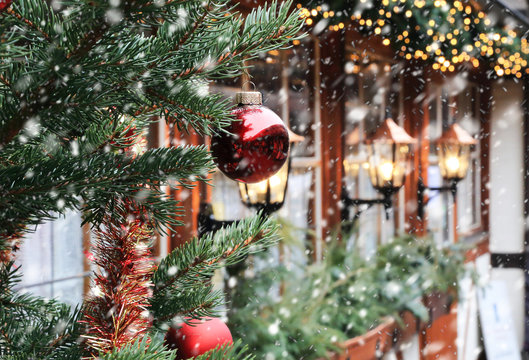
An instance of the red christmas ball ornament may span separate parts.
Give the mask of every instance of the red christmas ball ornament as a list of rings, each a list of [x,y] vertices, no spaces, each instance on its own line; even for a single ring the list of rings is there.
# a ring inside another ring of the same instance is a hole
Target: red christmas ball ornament
[[[200,320],[191,320],[190,324],[182,323],[178,329],[170,328],[165,337],[165,342],[168,347],[172,349],[177,349],[177,353],[176,360],[182,360],[196,357],[205,353],[219,346],[230,345],[233,343],[231,332],[224,322],[217,318],[211,318],[207,317]]]
[[[225,175],[234,180],[246,183],[255,183],[267,179],[278,171],[288,158],[289,142],[288,132],[282,120],[273,111],[262,105],[262,98],[261,93],[254,91],[237,93],[236,98],[238,105],[232,113],[240,121],[235,121],[226,129],[230,134],[223,133],[212,137],[211,144],[211,149],[216,165]]]
[[[8,7],[12,4],[12,0],[0,0],[0,11],[2,11]]]

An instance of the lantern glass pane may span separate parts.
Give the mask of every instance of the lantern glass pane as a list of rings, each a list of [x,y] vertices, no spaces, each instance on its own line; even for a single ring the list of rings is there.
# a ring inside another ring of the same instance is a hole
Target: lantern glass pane
[[[470,152],[470,145],[464,145],[448,143],[443,143],[438,146],[439,165],[441,172],[441,176],[446,180],[454,180],[459,181],[465,177],[469,166]]]
[[[379,142],[368,145],[369,155],[368,159],[369,165],[368,172],[373,186],[380,191],[388,190],[392,189],[395,190],[401,187],[404,183],[407,167],[407,162],[410,146],[406,144],[396,144],[388,142]]]
[[[266,203],[266,196],[268,184],[268,179],[267,179],[257,183],[239,183],[239,188],[241,196],[242,201],[247,204],[251,204]]]
[[[284,201],[285,192],[288,176],[288,160],[280,169],[280,170],[268,179],[262,181],[257,183],[239,183],[239,187],[241,198],[245,204],[265,204],[267,200],[267,192],[270,188],[270,204],[275,203],[280,203]]]
[[[286,185],[287,185],[289,167],[288,164],[288,159],[276,174],[275,174],[269,179],[270,185],[270,203],[280,203],[284,201]]]
[[[345,156],[343,160],[344,171],[346,176],[350,177],[352,179],[356,179],[358,176],[360,168],[364,167],[365,169],[367,166],[367,164],[365,152],[359,149],[359,146],[350,146],[347,150]]]
[[[361,162],[356,159],[351,155],[349,155],[344,158],[343,163],[345,174],[350,177],[354,179],[358,176],[359,171],[361,164]]]

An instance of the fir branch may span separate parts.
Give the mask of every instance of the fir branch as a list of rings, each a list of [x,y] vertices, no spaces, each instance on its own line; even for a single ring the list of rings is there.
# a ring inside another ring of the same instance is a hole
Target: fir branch
[[[212,164],[205,146],[149,150],[142,155],[132,158],[123,154],[94,154],[88,158],[67,158],[63,156],[56,158],[43,160],[37,163],[0,168],[0,188],[4,195],[0,200],[0,244],[2,238],[17,231],[20,223],[36,224],[55,217],[69,208],[79,208],[83,205],[90,211],[104,210],[111,198],[117,195],[132,199],[136,198],[142,201],[145,207],[155,210],[153,217],[164,226],[172,224],[171,214],[178,211],[175,203],[167,200],[160,186],[167,184],[175,186],[191,187],[190,180],[205,181]],[[90,216],[93,221],[98,216]],[[120,164],[118,169],[114,164]]]
[[[132,359],[137,360],[173,360],[176,356],[176,352],[173,350],[167,350],[164,346],[162,342],[148,337],[143,337],[143,339],[139,339],[120,348],[113,349],[113,351],[108,353],[102,353],[99,358],[102,360],[128,360]]]
[[[25,354],[33,354],[33,358],[46,359],[68,359],[79,358],[80,350],[78,340],[80,333],[80,327],[78,323],[79,313],[77,309],[72,310],[67,306],[54,300],[45,299],[27,294],[18,295],[12,288],[19,281],[19,276],[12,262],[0,264],[0,315],[0,357],[9,356],[16,358]]]
[[[196,116],[204,120],[209,122],[212,118],[212,116],[208,114],[197,111],[183,105],[179,104],[178,104],[174,101],[167,98],[151,89],[147,89],[148,93],[169,104],[177,107],[183,110],[189,114],[190,115]]]
[[[165,107],[166,116],[165,119],[168,124],[176,124],[179,131],[186,131],[190,125],[198,132],[202,134],[211,134],[211,128],[224,127],[228,125],[229,121],[232,117],[230,114],[227,100],[219,101],[220,95],[212,95],[204,96],[196,93],[196,88],[193,89],[188,86],[183,86],[180,90],[172,99],[166,97],[151,89],[147,89],[147,93],[158,100],[162,100],[158,107]]]
[[[57,73],[51,72],[45,82],[26,94],[26,100],[20,110],[7,120],[7,123],[2,124],[2,131],[0,131],[0,145],[6,145],[19,133],[28,119],[35,118],[37,114],[50,106],[51,101],[48,97],[46,101],[41,101],[42,94],[52,94],[58,80]],[[97,43],[110,26],[104,21],[98,23],[86,33],[84,39],[80,41],[77,47],[65,55],[65,59],[76,59],[83,58]],[[28,14],[35,13],[43,15],[52,13],[51,9],[38,7],[39,6],[45,6],[40,3],[30,2],[29,4],[21,3]],[[53,26],[51,14],[48,19],[48,23]],[[34,25],[35,21],[27,20],[26,24],[30,23]],[[22,15],[19,16],[23,19]]]
[[[260,216],[255,216],[241,221],[237,224],[229,226],[222,231],[218,231],[215,235],[209,234],[200,239],[196,238],[176,249],[162,261],[152,277],[155,285],[154,292],[156,296],[158,292],[163,291],[170,287],[174,286],[183,288],[208,281],[216,269],[236,263],[249,254],[259,251],[262,247],[269,246],[279,240],[276,233],[277,224]]]
[[[6,13],[12,16],[13,16],[22,22],[38,32],[49,42],[50,40],[50,36],[42,29],[33,22],[23,17],[20,13],[17,12],[12,8],[11,7],[6,10]]]
[[[175,47],[164,57],[160,59],[160,62],[164,61],[171,57],[172,53],[176,52],[185,44],[190,40],[205,21],[208,15],[208,11],[204,11],[202,15],[197,19],[194,22],[191,28],[186,31],[177,43]],[[154,62],[147,68],[149,69],[153,69],[159,62]],[[146,70],[138,75],[136,79],[147,71],[147,69]],[[209,6],[209,1],[207,5],[203,7],[207,9]],[[167,1],[165,5],[168,5]]]
[[[290,41],[301,38],[298,34],[303,24],[296,12],[290,14],[291,1],[282,2],[279,7],[276,0],[268,6],[260,7],[254,10],[244,18],[241,16],[234,19],[229,25],[219,29],[221,33],[225,32],[236,38],[226,48],[210,46],[212,48],[217,48],[217,54],[207,53],[202,56],[209,56],[213,60],[189,67],[185,67],[173,75],[173,79],[189,77],[199,75],[212,79],[226,77],[233,77],[241,69],[243,60],[253,59],[261,52],[265,52],[272,49],[278,49],[287,47]],[[186,57],[190,55],[182,52],[178,56]],[[182,64],[186,62],[181,60]]]
[[[160,327],[169,320],[182,318],[186,321],[193,319],[200,319],[206,317],[212,317],[217,315],[217,310],[222,303],[224,298],[222,292],[212,292],[212,284],[205,284],[201,286],[191,287],[185,291],[181,289],[169,289],[156,293],[151,300],[151,308],[154,318],[153,326]]]
[[[205,20],[208,14],[207,11],[203,11],[205,12],[200,16],[200,18],[196,20],[195,21],[193,25],[181,38],[173,50],[173,52],[177,52],[188,40],[193,38],[194,35]],[[166,56],[166,58],[162,60],[162,61],[168,58]]]
[[[8,79],[6,79],[1,73],[0,75],[0,82],[1,82],[6,86],[10,88],[11,88],[11,84]]]
[[[173,360],[177,352],[168,350],[165,348],[160,340],[144,338],[126,346],[121,349],[116,349],[111,353],[101,354],[101,360],[128,360],[132,359],[137,360]],[[196,360],[251,360],[255,358],[248,354],[248,347],[243,345],[240,340],[231,345],[226,345],[220,346],[215,349],[194,358]]]
[[[233,360],[252,360],[255,358],[251,355],[247,354],[248,350],[247,346],[241,347],[241,341],[237,341],[236,343],[230,346],[226,345],[220,346],[213,350],[207,352],[194,358],[196,360],[224,360],[228,359]]]
[[[108,24],[103,21],[99,23],[98,22],[98,26],[86,33],[84,37],[80,40],[78,46],[66,55],[67,59],[75,58],[79,58],[85,56],[97,43],[103,36],[109,28]]]
[[[164,6],[171,5],[179,4],[184,3],[189,0],[167,0],[165,1],[164,2]],[[144,6],[146,7],[151,6],[158,6],[158,5],[151,1],[147,1]]]

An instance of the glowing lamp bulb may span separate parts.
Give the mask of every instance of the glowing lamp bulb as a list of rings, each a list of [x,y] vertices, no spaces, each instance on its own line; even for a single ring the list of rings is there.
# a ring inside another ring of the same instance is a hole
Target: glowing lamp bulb
[[[270,183],[270,185],[273,189],[281,184],[281,180],[279,176],[275,175],[274,175],[269,179]]]
[[[389,162],[383,162],[379,167],[379,171],[384,181],[389,181],[392,179],[393,175],[393,170],[394,168],[393,163]]]
[[[445,160],[445,164],[446,168],[452,172],[453,172],[457,171],[460,167],[460,161],[458,157],[452,156],[450,157],[449,157]]]
[[[253,198],[262,194],[265,194],[267,190],[267,180],[264,180],[254,184],[253,186],[248,189],[248,195],[252,198]]]

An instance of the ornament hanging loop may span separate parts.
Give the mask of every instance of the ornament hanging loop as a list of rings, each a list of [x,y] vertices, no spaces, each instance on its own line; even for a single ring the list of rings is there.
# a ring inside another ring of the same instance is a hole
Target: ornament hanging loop
[[[246,61],[244,61],[243,64],[244,65],[242,78],[241,91],[236,94],[235,99],[235,103],[240,106],[243,105],[262,105],[262,94],[256,90],[256,86],[254,82],[251,81],[251,76],[246,65]],[[250,83],[252,88],[251,90],[249,85]]]
[[[257,91],[256,88],[256,86],[254,82],[248,79],[249,80],[244,81],[241,86],[242,90],[247,92],[252,91],[252,92]],[[251,88],[250,90],[248,84],[251,84]]]

